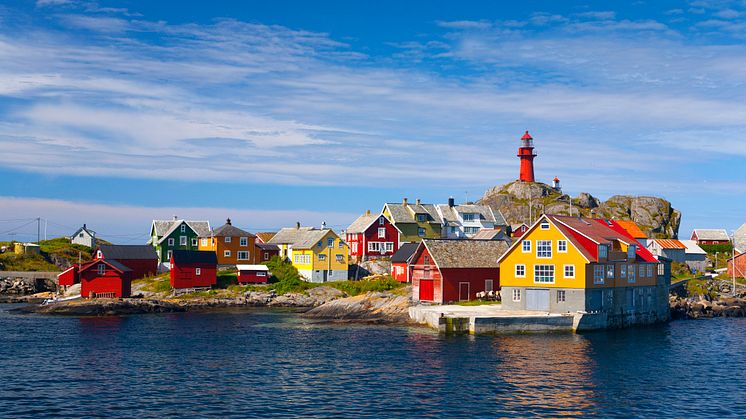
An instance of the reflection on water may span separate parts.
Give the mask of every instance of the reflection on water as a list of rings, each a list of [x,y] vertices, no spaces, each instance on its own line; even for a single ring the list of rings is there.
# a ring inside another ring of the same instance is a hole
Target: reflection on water
[[[490,337],[447,337],[419,328],[316,324],[288,312],[248,311],[197,314],[191,313],[99,318],[66,318],[12,315],[0,308],[0,416],[18,417],[22,415],[163,417],[182,416],[345,416],[402,417],[443,416],[447,417],[546,416],[701,416],[701,406],[708,406],[707,415],[737,416],[746,410],[742,387],[746,365],[746,321],[727,319],[673,323],[667,326],[587,334],[514,335]]]

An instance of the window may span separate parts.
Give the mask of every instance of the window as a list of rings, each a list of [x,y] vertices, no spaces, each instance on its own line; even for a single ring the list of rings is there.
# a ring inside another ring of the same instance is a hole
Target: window
[[[430,257],[426,255],[423,258],[423,264],[426,265],[430,265]]]
[[[169,250],[167,252],[167,258],[169,261],[172,257],[172,252],[173,251]]]
[[[192,238],[191,242],[192,246],[193,247],[197,247],[198,245],[198,239],[196,238]]]
[[[97,253],[97,258],[100,259],[103,257],[102,251],[100,250],[98,250]]]
[[[594,284],[603,284],[604,282],[604,269],[605,269],[604,265],[594,265]]]
[[[513,289],[512,296],[512,301],[517,302],[521,301],[521,290],[519,289]]]
[[[457,227],[453,226],[452,227],[451,225],[450,230],[452,234],[456,234],[457,230]]]
[[[187,244],[187,237],[185,236],[180,236],[180,246],[186,246]]]
[[[269,254],[268,252],[264,252],[264,258],[265,262],[267,260],[269,260]]]
[[[336,261],[339,263],[344,263],[344,255],[340,254],[336,254]]]
[[[546,222],[542,222],[540,225],[541,230],[549,230],[550,226],[548,222],[544,221]]]
[[[174,238],[169,238],[168,241],[168,245],[170,246],[174,246],[175,242]]]
[[[379,225],[384,225],[385,223],[385,217],[381,216],[380,218],[379,216]]]
[[[230,257],[231,255],[231,251],[229,250],[225,250],[224,253],[224,257]]]
[[[333,238],[328,238],[327,241],[327,246],[329,247],[333,247],[334,245],[335,239]]]
[[[470,213],[467,213],[463,214],[463,220],[466,221],[474,221],[476,218],[476,214]]]
[[[629,283],[633,283],[636,282],[635,267],[634,265],[629,265],[628,272],[628,281]]]
[[[536,253],[537,258],[552,258],[552,244],[551,240],[537,240]]]
[[[324,254],[319,254],[318,256],[318,260],[321,261],[325,261],[326,259],[326,255]]]
[[[648,264],[647,267],[647,277],[652,278],[653,276],[653,264]]]
[[[237,254],[237,259],[240,260],[248,260],[249,258],[249,252],[247,251],[238,251]]]
[[[627,253],[627,257],[629,261],[633,261],[636,257],[636,246],[634,245],[630,245],[628,248]]]
[[[202,239],[201,242],[201,246],[205,247],[208,246],[208,239]]]
[[[306,264],[310,264],[311,262],[311,255],[309,254],[305,254],[307,255],[302,255],[302,263]]]
[[[358,254],[358,244],[357,242],[353,242],[352,245],[352,250],[351,248],[352,253]]]
[[[180,227],[180,232],[184,233],[185,231],[186,233],[186,225],[184,224],[183,223]]]
[[[201,268],[196,268],[195,270],[195,274],[196,276],[200,276],[201,274]]]
[[[558,240],[557,243],[557,249],[558,253],[567,253],[567,241],[565,240]]]
[[[478,233],[480,229],[480,227],[466,227],[464,228],[465,234],[469,234],[469,235]]]
[[[524,278],[526,274],[525,269],[525,265],[521,264],[517,264],[519,265],[515,265],[515,276],[518,277]]]
[[[388,252],[393,252],[394,245],[393,242],[388,242],[384,243],[385,247],[385,251]]]
[[[615,266],[610,264],[611,265],[607,265],[606,272],[606,278],[612,279],[614,278],[615,270]]]
[[[522,252],[525,253],[530,253],[531,251],[531,241],[529,240],[523,240],[522,243]]]
[[[575,266],[573,265],[564,265],[564,278],[575,278]]]
[[[620,266],[620,278],[625,280],[627,272],[626,268],[627,266],[623,264],[623,265]]]
[[[487,280],[485,280],[485,286],[484,291],[489,292],[489,291],[493,291],[493,280],[489,279]]]
[[[371,252],[380,252],[381,247],[381,243],[379,242],[368,242],[368,251]]]
[[[322,243],[320,240],[317,244],[317,248],[321,248],[323,244]]]
[[[227,236],[225,237],[224,238],[224,242],[227,243],[231,243],[232,239],[232,237]]]
[[[338,246],[341,249],[345,248],[344,247],[344,242],[340,239]]]
[[[257,272],[256,275],[258,277],[266,277],[267,275],[267,273],[265,272]]]
[[[600,259],[604,259],[607,258],[608,254],[608,247],[605,245],[599,245],[598,250],[598,256]]]
[[[420,237],[424,237],[425,235],[425,229],[420,227],[419,229],[418,227],[418,236]]]
[[[80,238],[84,237],[84,234],[81,232],[79,235]]]
[[[554,265],[534,265],[534,283],[554,283]]]
[[[386,234],[386,229],[384,228],[378,228],[378,238],[385,238]]]
[[[429,267],[425,267],[423,271],[423,279],[430,279],[431,277],[431,272]]]
[[[239,243],[241,247],[245,246],[248,246],[248,237],[240,237]]]
[[[658,265],[658,275],[661,276],[665,275],[665,269],[664,264],[660,263]]]
[[[558,303],[565,302],[566,300],[566,291],[564,290],[558,290],[557,293],[557,301]]]
[[[293,259],[294,263],[298,264],[301,263],[300,260],[300,255],[294,255]]]
[[[417,214],[417,221],[420,222],[425,222],[427,220],[427,216],[424,214]]]
[[[640,264],[639,267],[639,273],[638,277],[641,278],[645,277],[645,265]]]
[[[98,275],[104,275],[106,271],[106,265],[102,263],[97,265],[97,271]]]

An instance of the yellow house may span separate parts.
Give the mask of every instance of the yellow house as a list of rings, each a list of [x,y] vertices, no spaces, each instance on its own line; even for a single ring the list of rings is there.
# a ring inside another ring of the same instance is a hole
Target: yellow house
[[[650,310],[659,308],[652,305],[652,295],[658,293],[658,260],[614,221],[550,215],[543,215],[511,247],[500,259],[500,281],[503,306],[510,309],[543,311],[552,312]]]
[[[302,227],[298,224],[293,228],[282,228],[268,243],[277,245],[280,249],[280,256],[289,260],[298,270],[303,279],[310,282],[322,282],[348,280],[349,257],[348,245],[333,230],[325,228],[319,229],[308,227]]]

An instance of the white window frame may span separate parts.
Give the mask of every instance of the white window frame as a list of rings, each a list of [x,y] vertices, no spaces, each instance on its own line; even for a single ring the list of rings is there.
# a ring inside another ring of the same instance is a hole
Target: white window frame
[[[179,245],[182,246],[187,246],[188,241],[188,237],[186,236],[180,236],[180,240]]]
[[[352,250],[351,248],[352,253],[358,253],[358,243],[356,242],[352,242]]]
[[[173,238],[169,238],[167,242],[168,242],[168,246],[174,246],[175,244],[175,239]]]
[[[100,275],[105,275],[106,273],[106,266],[104,263],[100,263],[97,267],[97,274]]]
[[[336,262],[339,263],[344,263],[344,255],[342,254],[336,254]]]
[[[224,250],[224,257],[231,257],[231,251],[229,250]]]
[[[256,272],[256,276],[259,277],[266,277],[267,275],[267,273],[262,271],[260,272]]]
[[[552,249],[552,240],[537,240],[536,251],[536,258],[541,259],[551,259],[553,254]]]
[[[599,245],[598,250],[598,255],[599,259],[607,259],[608,257],[608,246],[606,245]]]
[[[563,265],[563,278],[568,279],[574,279],[575,277],[575,265],[571,264],[567,264]],[[568,273],[568,269],[569,267],[571,273],[569,276]]]
[[[557,252],[560,253],[566,253],[568,252],[567,247],[567,240],[558,240],[557,243]]]
[[[368,242],[368,252],[380,252],[381,250],[381,242],[370,241],[372,242]]]
[[[613,264],[608,264],[606,267],[606,278],[610,279],[614,279],[615,275],[615,265]]]
[[[647,264],[647,277],[652,278],[653,276],[653,264]]]
[[[564,290],[557,290],[556,299],[557,303],[561,303],[566,302],[566,291]]]
[[[192,238],[192,247],[197,247],[198,245],[198,239],[196,238]]]
[[[186,225],[184,224],[183,223],[180,227],[180,231],[181,233],[185,233],[186,231]]]
[[[512,301],[515,302],[520,302],[521,300],[521,290],[519,289],[513,289],[512,296]]]
[[[329,238],[327,238],[327,247],[334,247],[334,245],[335,239],[331,237]]]
[[[385,238],[386,236],[386,229],[382,227],[380,228],[378,228],[378,238]]]
[[[534,274],[534,284],[554,284],[556,280],[556,273],[554,264],[536,264],[533,266]],[[545,275],[540,275],[543,273]]]
[[[232,237],[228,236],[224,237],[224,242],[227,243],[231,243],[232,241]]]
[[[244,247],[248,246],[248,237],[240,237],[239,241],[239,245],[242,247]]]
[[[195,275],[197,276],[201,276],[201,268],[197,267],[195,270]]]
[[[264,252],[264,260],[269,260],[269,254],[268,252]]]
[[[379,225],[383,226],[384,224],[385,226],[385,217],[381,216],[379,218]]]
[[[620,279],[626,279],[627,275],[627,266],[626,264],[622,264],[621,266],[620,264]]]
[[[477,219],[476,214],[472,213],[464,213],[462,217],[464,221],[474,221]]]
[[[515,277],[518,278],[525,278],[526,276],[526,265],[524,264],[516,264],[514,269]],[[518,272],[522,270],[522,274]]]
[[[643,264],[639,264],[639,267],[638,278],[642,279],[643,278],[646,276],[645,273],[645,267]]]
[[[237,251],[237,260],[249,260],[250,258],[250,253],[247,251]],[[242,254],[245,254],[245,257],[242,257]]]
[[[385,242],[384,245],[385,245],[384,249],[386,253],[391,252],[393,252],[394,244],[393,242]]]
[[[540,229],[543,230],[548,230],[550,229],[550,225],[548,221],[543,221],[540,225]]]
[[[604,264],[597,264],[592,266],[594,266],[593,276],[594,280],[594,284],[604,284],[605,282],[605,278],[606,268]]]
[[[205,238],[201,239],[201,244],[203,247],[207,247],[208,245],[208,239],[203,239]]]
[[[521,245],[522,249],[522,253],[531,253],[531,247],[532,249],[531,240],[522,240],[522,244]]]
[[[325,261],[326,259],[326,254],[321,253],[319,254],[318,255],[318,260],[321,261]]]

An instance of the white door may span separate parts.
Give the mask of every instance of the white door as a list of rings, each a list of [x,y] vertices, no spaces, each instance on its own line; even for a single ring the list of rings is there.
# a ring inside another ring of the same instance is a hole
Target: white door
[[[526,310],[545,311],[549,311],[550,297],[549,289],[526,289]]]

